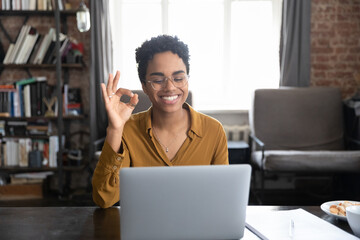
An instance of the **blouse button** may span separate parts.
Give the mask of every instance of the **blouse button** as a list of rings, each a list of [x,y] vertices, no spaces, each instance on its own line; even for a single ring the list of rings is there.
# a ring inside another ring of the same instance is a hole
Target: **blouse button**
[[[116,160],[120,161],[122,158],[121,157],[117,157]]]
[[[113,169],[116,170],[117,168],[117,166],[113,166]]]

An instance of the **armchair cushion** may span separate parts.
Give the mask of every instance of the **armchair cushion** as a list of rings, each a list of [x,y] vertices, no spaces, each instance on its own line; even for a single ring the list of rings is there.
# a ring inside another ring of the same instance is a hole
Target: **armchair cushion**
[[[360,151],[298,151],[292,150],[286,151],[276,150],[264,151],[263,170],[269,171],[310,172],[360,172]],[[252,154],[252,163],[261,168],[262,156],[262,151],[257,151]]]

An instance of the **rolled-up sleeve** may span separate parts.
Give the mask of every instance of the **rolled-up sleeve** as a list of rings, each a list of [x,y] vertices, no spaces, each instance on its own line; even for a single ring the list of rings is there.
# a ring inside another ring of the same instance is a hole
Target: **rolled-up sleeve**
[[[92,181],[92,185],[93,189],[92,193],[94,202],[102,208],[107,208],[112,206],[119,201],[120,197],[120,191],[119,172],[122,167],[129,167],[129,155],[125,144],[122,142],[122,153],[116,153],[105,140],[100,157],[93,174]]]

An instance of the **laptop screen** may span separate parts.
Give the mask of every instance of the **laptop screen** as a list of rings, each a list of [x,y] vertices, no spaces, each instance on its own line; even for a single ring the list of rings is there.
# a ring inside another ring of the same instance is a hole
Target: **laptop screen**
[[[244,233],[246,210],[248,202],[251,173],[250,164],[236,165],[189,166],[163,167],[123,168],[120,173],[121,239],[127,239],[240,239]]]

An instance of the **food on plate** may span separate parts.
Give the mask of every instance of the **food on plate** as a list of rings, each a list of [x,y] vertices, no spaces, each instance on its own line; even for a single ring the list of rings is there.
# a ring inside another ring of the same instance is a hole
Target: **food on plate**
[[[349,201],[342,201],[344,202],[339,202],[341,203],[331,205],[329,209],[330,212],[336,215],[345,216],[346,216],[346,208],[350,206],[360,205],[360,203],[353,203]]]

